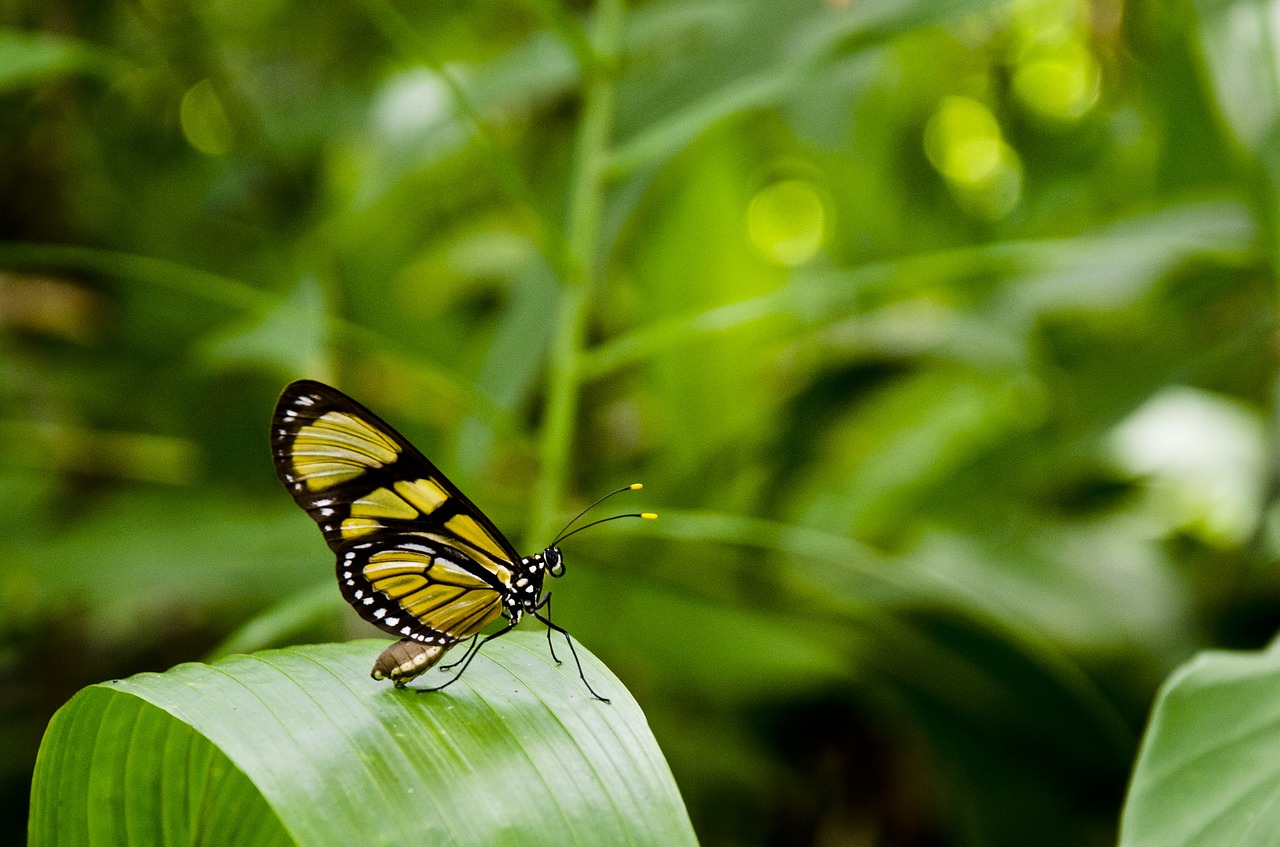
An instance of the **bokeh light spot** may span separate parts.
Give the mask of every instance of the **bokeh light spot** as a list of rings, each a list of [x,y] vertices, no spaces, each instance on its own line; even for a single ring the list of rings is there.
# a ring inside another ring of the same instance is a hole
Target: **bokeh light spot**
[[[374,102],[373,115],[374,126],[387,138],[393,141],[407,141],[419,137],[433,127],[447,120],[450,115],[450,98],[446,84],[438,73],[428,68],[417,67],[393,76],[383,86]]]
[[[1014,74],[1013,84],[1019,99],[1035,112],[1049,118],[1064,121],[1077,120],[1088,112],[1098,99],[1100,71],[1093,55],[1083,44],[1072,41],[1055,47],[1052,52],[1037,54],[1020,63]]]
[[[211,82],[207,78],[197,83],[186,92],[181,100],[179,117],[182,130],[189,144],[198,151],[210,156],[223,156],[230,150],[234,139],[234,132],[226,111]]]
[[[947,182],[958,203],[970,214],[986,220],[997,220],[1008,214],[1018,203],[1022,194],[1022,167],[1017,153],[1005,142],[999,124],[987,106],[972,98],[952,95],[944,98],[925,128],[924,141],[926,156]]]
[[[998,168],[1003,141],[999,125],[990,111],[985,105],[971,98],[959,96],[947,96],[925,127],[925,152],[934,167],[950,181],[962,183],[978,183],[990,178]]]
[[[792,266],[800,264],[813,257],[823,244],[827,222],[826,205],[817,187],[812,182],[801,179],[787,179],[772,183],[761,189],[750,201],[747,212],[748,231],[752,242],[758,250],[771,260],[783,265]]]

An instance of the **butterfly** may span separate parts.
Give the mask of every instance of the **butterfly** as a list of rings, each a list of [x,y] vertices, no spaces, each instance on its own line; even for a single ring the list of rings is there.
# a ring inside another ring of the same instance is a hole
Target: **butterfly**
[[[607,703],[588,683],[568,632],[551,620],[551,591],[543,589],[546,576],[560,577],[566,569],[558,543],[588,527],[621,517],[657,518],[651,513],[616,515],[569,530],[588,510],[615,494],[643,487],[636,483],[609,493],[578,514],[543,552],[523,558],[486,515],[406,439],[371,411],[336,389],[316,381],[302,380],[287,385],[275,408],[270,434],[276,473],[296,502],[316,521],[336,558],[336,571],[342,595],[364,619],[400,639],[379,654],[371,674],[374,679],[390,679],[397,689],[435,666],[454,645],[471,640],[462,658],[441,668],[460,668],[449,681],[424,691],[440,690],[459,679],[483,644],[510,632],[527,613],[546,625],[551,656],[558,662],[551,640],[552,630],[564,636],[585,687],[594,697]],[[482,630],[501,618],[502,628],[482,637]]]

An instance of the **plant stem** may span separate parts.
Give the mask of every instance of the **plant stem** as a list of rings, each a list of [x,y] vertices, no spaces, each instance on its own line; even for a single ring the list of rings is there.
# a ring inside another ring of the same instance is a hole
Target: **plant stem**
[[[599,236],[605,166],[608,160],[614,108],[613,71],[621,38],[624,0],[601,0],[597,7],[591,35],[597,61],[582,67],[584,83],[582,111],[575,146],[575,167],[568,200],[563,286],[550,353],[546,411],[540,442],[541,475],[528,531],[533,544],[546,543],[555,529],[554,523],[566,488],[580,385],[580,370],[591,292],[602,272],[596,253]]]

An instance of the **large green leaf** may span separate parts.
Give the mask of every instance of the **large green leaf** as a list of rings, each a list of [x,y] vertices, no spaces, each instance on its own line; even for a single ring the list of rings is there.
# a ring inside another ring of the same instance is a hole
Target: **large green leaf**
[[[1143,744],[1124,810],[1120,847],[1271,847],[1280,843],[1280,665],[1279,640],[1262,653],[1216,652],[1203,653],[1173,674],[1160,693]]]
[[[425,694],[372,681],[368,672],[383,642],[369,641],[311,646],[229,657],[212,665],[184,664],[162,674],[145,674],[83,689],[53,717],[40,750],[32,792],[29,844],[428,844],[606,844],[696,844],[684,805],[639,706],[601,663],[579,646],[586,673],[611,704],[589,698],[571,662],[557,668],[539,633],[519,632],[487,646],[461,681],[445,692]]]

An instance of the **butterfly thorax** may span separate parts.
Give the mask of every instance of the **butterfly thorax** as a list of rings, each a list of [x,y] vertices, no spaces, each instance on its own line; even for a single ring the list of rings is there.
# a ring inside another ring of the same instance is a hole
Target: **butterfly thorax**
[[[543,600],[543,584],[547,574],[557,578],[565,571],[561,551],[556,547],[550,547],[533,556],[523,558],[517,563],[510,591],[504,599],[504,615],[513,621],[519,621],[523,614],[541,607]]]

